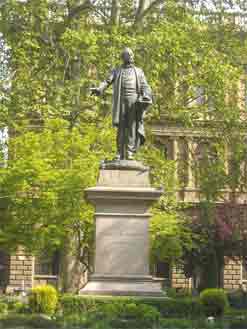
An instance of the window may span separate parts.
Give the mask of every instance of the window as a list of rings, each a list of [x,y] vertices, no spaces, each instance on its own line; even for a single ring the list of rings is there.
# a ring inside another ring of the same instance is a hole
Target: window
[[[196,91],[195,93],[197,98],[196,99],[196,105],[204,105],[205,103],[205,91],[204,87],[200,86],[198,86],[197,88],[196,86]]]
[[[171,159],[172,157],[172,140],[168,138],[166,138],[161,141],[157,140],[155,143],[155,147],[162,151],[163,156],[164,154],[165,159]]]
[[[41,254],[43,255],[37,256],[35,258],[35,275],[38,276],[57,276],[59,272],[59,252],[57,251],[52,254],[54,255],[48,255],[45,253]]]
[[[188,167],[188,153],[189,153],[187,140],[183,138],[180,138],[178,144],[178,148],[179,150],[177,156],[177,166],[178,180],[182,188],[188,186],[189,181],[188,172],[189,168]]]

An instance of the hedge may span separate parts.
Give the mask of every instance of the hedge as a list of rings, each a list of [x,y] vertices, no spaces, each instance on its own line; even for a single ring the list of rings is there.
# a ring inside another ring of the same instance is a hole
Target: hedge
[[[80,314],[84,312],[90,313],[95,311],[99,312],[103,309],[102,307],[106,305],[114,305],[118,304],[123,305],[129,304],[142,305],[147,305],[152,307],[160,313],[162,317],[171,318],[195,318],[203,315],[203,311],[202,306],[198,298],[189,298],[191,297],[175,299],[171,298],[160,298],[156,297],[152,298],[126,297],[103,297],[99,296],[95,297],[89,296],[79,296],[66,294],[60,297],[60,308],[62,312],[65,316],[76,314]]]

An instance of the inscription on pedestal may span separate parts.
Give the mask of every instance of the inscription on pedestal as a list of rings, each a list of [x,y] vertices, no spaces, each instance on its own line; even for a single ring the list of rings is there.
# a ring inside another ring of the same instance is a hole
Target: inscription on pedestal
[[[147,259],[148,261],[148,218],[135,218],[127,217],[123,218],[119,217],[105,217],[105,216],[97,218],[96,231],[96,256],[95,269],[97,274],[114,275],[148,275],[149,271]]]

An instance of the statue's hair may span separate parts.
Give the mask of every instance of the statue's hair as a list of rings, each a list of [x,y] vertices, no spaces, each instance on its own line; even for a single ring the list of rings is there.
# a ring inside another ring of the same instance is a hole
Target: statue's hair
[[[133,63],[134,61],[134,53],[131,48],[125,47],[122,52],[121,55],[122,58],[124,56],[122,55],[126,53],[128,54],[130,58],[130,62]]]

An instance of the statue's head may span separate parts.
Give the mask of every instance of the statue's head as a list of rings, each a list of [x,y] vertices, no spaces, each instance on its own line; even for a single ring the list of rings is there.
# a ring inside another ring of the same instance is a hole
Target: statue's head
[[[126,49],[125,47],[121,54],[121,59],[122,59],[124,64],[130,64],[134,63],[134,54],[132,50],[131,49],[126,47]]]

